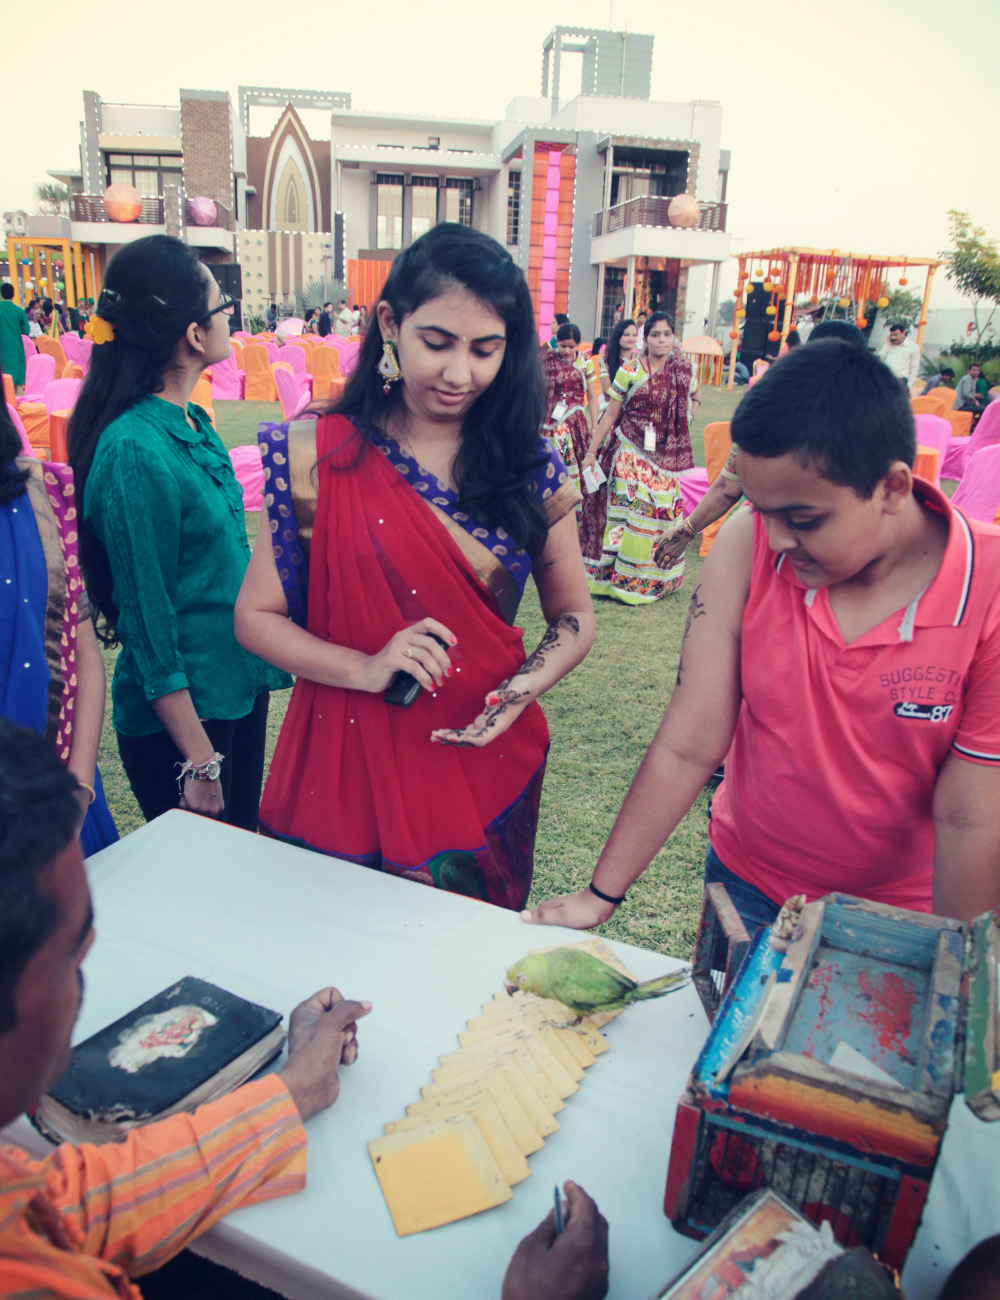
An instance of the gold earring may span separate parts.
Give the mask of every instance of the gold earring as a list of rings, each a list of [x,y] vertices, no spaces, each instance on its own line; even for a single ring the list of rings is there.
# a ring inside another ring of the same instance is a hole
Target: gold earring
[[[384,380],[383,391],[386,396],[390,394],[392,385],[402,378],[402,372],[399,365],[395,342],[391,340],[385,340],[383,344],[383,355],[377,366],[378,373],[382,375]]]

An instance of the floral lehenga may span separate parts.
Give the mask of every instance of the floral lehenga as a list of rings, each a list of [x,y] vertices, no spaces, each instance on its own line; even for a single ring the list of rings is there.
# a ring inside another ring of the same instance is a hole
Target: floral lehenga
[[[624,404],[619,421],[598,452],[597,460],[608,480],[583,502],[581,526],[581,546],[592,592],[630,604],[650,603],[678,589],[683,581],[684,555],[667,571],[656,566],[653,553],[655,538],[681,516],[680,477],[694,469],[687,413],[692,374],[690,363],[680,352],[672,352],[658,373],[651,375],[640,360],[621,366],[609,394]],[[646,427],[652,427],[654,447],[646,448]]]
[[[319,638],[373,655],[399,630],[428,615],[443,621],[458,639],[450,655],[454,672],[437,691],[422,691],[410,709],[387,704],[381,695],[297,680],[260,804],[261,829],[293,842],[393,874],[518,910],[524,905],[531,885],[534,841],[548,741],[548,728],[540,706],[532,703],[502,737],[480,749],[431,743],[433,729],[466,727],[482,710],[485,696],[525,662],[522,633],[513,623],[531,561],[502,528],[484,526],[461,510],[455,492],[425,472],[407,451],[375,429],[366,440],[345,417],[332,416],[261,428],[265,491],[274,555],[291,618]],[[551,523],[573,508],[577,498],[564,465],[548,444],[540,443],[541,465],[532,481]]]

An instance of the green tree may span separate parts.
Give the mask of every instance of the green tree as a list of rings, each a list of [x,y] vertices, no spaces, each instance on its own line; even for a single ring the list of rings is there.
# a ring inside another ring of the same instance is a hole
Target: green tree
[[[39,212],[48,215],[67,215],[68,213],[70,191],[68,187],[54,182],[39,183],[36,187],[36,196],[39,201]]]
[[[974,329],[976,356],[982,343],[993,331],[993,320],[1000,302],[1000,253],[995,240],[987,237],[985,229],[973,224],[968,214],[954,210],[949,210],[949,229],[953,247],[940,253],[947,266],[947,277],[962,293],[973,301]],[[980,319],[980,309],[985,314]]]
[[[921,295],[906,289],[898,288],[888,294],[888,305],[884,310],[886,320],[891,321],[905,320],[911,325],[918,321],[922,304]]]

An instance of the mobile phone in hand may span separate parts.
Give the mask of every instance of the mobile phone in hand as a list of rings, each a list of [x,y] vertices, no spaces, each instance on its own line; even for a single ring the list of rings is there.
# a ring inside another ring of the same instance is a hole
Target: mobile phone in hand
[[[420,682],[411,674],[403,670],[397,670],[383,696],[385,702],[405,708],[411,707],[423,688]],[[443,639],[432,633],[428,633],[445,650],[451,649]]]

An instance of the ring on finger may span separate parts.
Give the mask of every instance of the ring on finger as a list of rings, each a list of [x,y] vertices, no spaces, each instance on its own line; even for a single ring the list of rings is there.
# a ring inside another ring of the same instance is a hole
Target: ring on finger
[[[407,646],[404,653],[406,657],[411,659],[414,657],[412,647]]]

